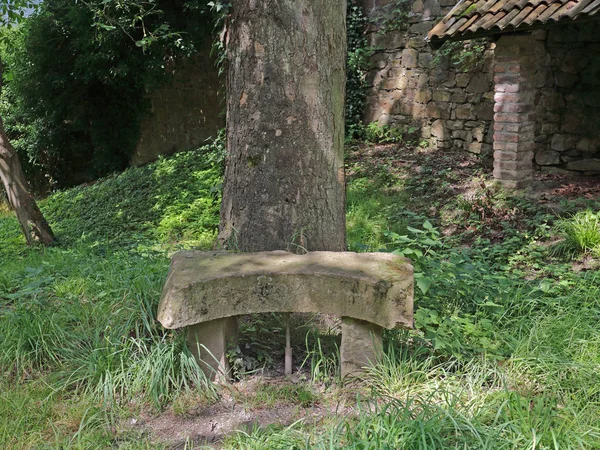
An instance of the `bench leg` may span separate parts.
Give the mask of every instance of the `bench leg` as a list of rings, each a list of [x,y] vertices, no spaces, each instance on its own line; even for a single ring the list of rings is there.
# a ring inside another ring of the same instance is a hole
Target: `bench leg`
[[[344,378],[349,375],[355,375],[364,371],[364,367],[380,362],[383,355],[383,347],[382,328],[375,324],[369,322],[342,316],[342,336],[340,354],[341,352],[341,376]]]
[[[219,378],[229,380],[230,369],[226,354],[229,347],[237,345],[237,321],[236,317],[228,317],[230,318],[218,319],[193,325],[188,327],[186,341],[188,347],[198,362],[207,377],[211,379]]]

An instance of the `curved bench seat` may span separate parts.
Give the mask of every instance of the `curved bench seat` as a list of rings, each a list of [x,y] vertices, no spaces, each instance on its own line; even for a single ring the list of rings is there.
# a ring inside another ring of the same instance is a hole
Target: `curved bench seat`
[[[209,321],[238,315],[269,312],[315,312],[349,317],[370,322],[389,329],[401,326],[408,327],[412,325],[413,298],[413,274],[412,267],[405,258],[387,253],[316,252],[300,255],[279,251],[252,253],[200,252],[180,252],[173,257],[170,270],[158,310],[158,319],[165,328],[174,329]]]
[[[158,310],[158,319],[164,327],[171,329],[195,326],[195,337],[213,352],[221,353],[224,337],[218,339],[220,343],[207,345],[207,334],[218,335],[232,334],[231,326],[220,326],[228,322],[220,320],[240,315],[269,312],[307,312],[331,314],[366,322],[384,328],[411,327],[413,320],[413,269],[406,258],[387,253],[318,252],[299,255],[281,251],[245,253],[188,251],[177,253],[173,258]],[[374,327],[366,326],[372,334]],[[344,342],[344,325],[341,336]],[[207,324],[204,328],[196,325]]]

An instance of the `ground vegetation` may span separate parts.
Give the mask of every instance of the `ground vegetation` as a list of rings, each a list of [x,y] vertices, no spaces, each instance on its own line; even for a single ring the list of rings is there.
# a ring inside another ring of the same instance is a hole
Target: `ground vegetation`
[[[295,317],[292,338],[295,347],[294,378],[282,379],[284,338],[282,319],[269,314],[240,320],[240,345],[229,354],[239,382],[217,386],[204,379],[184,345],[183,334],[161,329],[154,316],[171,253],[179,248],[211,248],[217,233],[223,145],[212,146],[55,194],[40,203],[41,210],[53,221],[61,245],[47,249],[26,247],[15,218],[6,212],[0,216],[0,371],[0,442],[7,448],[207,448],[445,448],[516,449],[595,448],[600,445],[598,376],[600,365],[598,326],[600,284],[594,253],[584,248],[556,253],[553,248],[566,238],[566,223],[578,223],[582,211],[598,211],[597,185],[546,177],[536,199],[511,195],[492,184],[487,166],[465,153],[446,151],[442,154],[405,139],[402,143],[377,144],[352,143],[346,146],[348,244],[352,251],[395,251],[411,258],[417,273],[415,330],[386,332],[386,359],[368,372],[364,380],[344,384],[339,378],[339,324],[335,318]]]

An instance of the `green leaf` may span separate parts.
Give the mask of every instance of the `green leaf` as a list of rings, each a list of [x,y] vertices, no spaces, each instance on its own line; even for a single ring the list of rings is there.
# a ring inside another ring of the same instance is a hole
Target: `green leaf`
[[[424,277],[419,277],[418,279],[415,275],[415,280],[417,287],[421,290],[422,294],[426,294],[430,287],[432,283],[432,280],[428,278]]]

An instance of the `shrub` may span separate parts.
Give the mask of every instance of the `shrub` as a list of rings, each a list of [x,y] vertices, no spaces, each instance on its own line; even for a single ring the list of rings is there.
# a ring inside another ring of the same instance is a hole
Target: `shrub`
[[[211,28],[210,17],[201,15],[198,7],[190,8],[184,0],[160,0],[150,3],[155,10],[141,19],[135,15],[138,2],[118,2],[95,0],[84,2],[66,2],[62,0],[48,0],[41,3],[40,12],[32,16],[17,31],[8,33],[8,43],[0,52],[9,74],[0,105],[0,114],[5,120],[8,134],[25,162],[29,177],[40,187],[54,186],[65,187],[89,181],[126,168],[139,137],[140,122],[151,108],[146,94],[168,81],[170,75],[165,68],[171,58],[192,55],[209,35]],[[162,25],[169,31],[167,38],[152,41],[145,31],[158,29]],[[99,21],[109,21],[117,26],[103,24]]]

